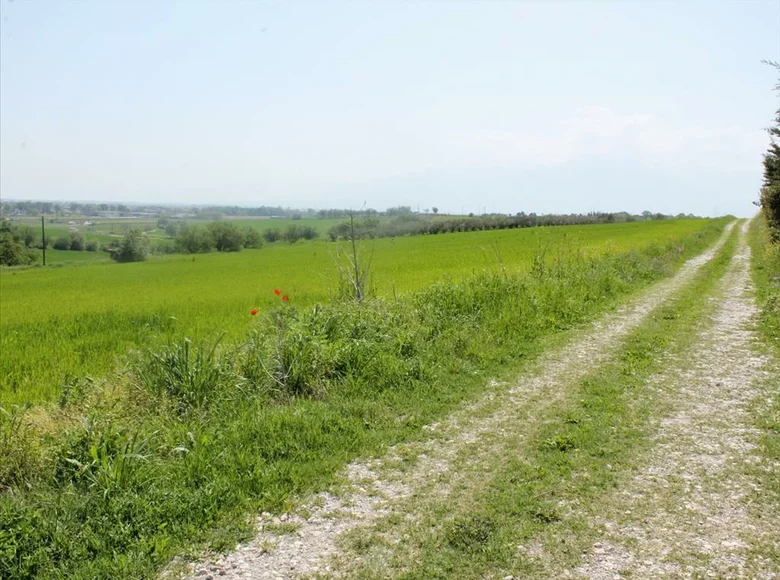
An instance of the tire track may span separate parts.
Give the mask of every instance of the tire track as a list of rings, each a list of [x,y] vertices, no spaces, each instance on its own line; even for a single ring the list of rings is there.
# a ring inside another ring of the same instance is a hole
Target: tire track
[[[667,370],[653,381],[656,397],[672,404],[672,411],[660,420],[647,464],[623,490],[603,503],[608,512],[593,521],[606,532],[593,547],[584,564],[574,570],[551,572],[550,577],[605,579],[624,578],[780,578],[780,562],[766,554],[780,553],[780,519],[773,505],[764,505],[750,471],[763,462],[756,444],[759,433],[753,426],[751,412],[757,402],[766,401],[771,377],[771,362],[755,348],[759,338],[751,327],[757,314],[749,275],[750,249],[745,240],[747,222],[741,229],[738,249],[722,282],[715,312],[690,351],[672,359]],[[780,465],[762,465],[763,469],[780,470]],[[546,554],[549,571],[555,554]]]

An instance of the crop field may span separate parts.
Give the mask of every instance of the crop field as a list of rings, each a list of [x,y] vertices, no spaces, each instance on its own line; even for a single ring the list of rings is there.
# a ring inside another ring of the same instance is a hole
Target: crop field
[[[122,362],[122,358],[133,349],[182,336],[214,341],[223,333],[230,337],[240,336],[252,326],[251,308],[270,309],[278,300],[272,291],[277,287],[290,297],[292,305],[309,305],[334,299],[338,281],[335,244],[319,240],[294,244],[278,243],[233,254],[158,256],[144,263],[116,264],[106,261],[105,252],[46,252],[52,263],[80,254],[91,263],[55,268],[3,269],[0,273],[0,403],[38,402],[56,399],[66,382],[82,376],[100,377]],[[672,220],[653,222],[462,233],[367,241],[361,246],[365,257],[371,257],[372,289],[377,296],[399,296],[443,280],[457,281],[480,272],[526,272],[540,255],[549,265],[575,254],[591,257],[634,250],[682,238],[708,226],[712,220]],[[254,220],[256,225],[273,220]]]

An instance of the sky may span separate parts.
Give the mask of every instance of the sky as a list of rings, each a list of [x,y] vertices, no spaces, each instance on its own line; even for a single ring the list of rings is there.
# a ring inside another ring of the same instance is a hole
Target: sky
[[[567,1],[291,1],[287,2],[180,0],[0,0],[0,195],[4,199],[31,199],[360,208],[404,205],[447,212],[557,213],[611,211],[752,215],[761,183],[761,159],[770,139],[765,131],[779,105],[776,71],[760,61],[780,59],[780,0],[666,2],[661,0]]]

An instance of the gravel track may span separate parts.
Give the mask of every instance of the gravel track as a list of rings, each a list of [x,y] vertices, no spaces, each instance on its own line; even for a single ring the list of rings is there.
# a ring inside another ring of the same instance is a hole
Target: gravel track
[[[780,553],[780,519],[774,506],[765,504],[752,472],[758,467],[780,474],[780,465],[767,465],[756,444],[760,434],[754,427],[753,414],[766,405],[778,371],[757,347],[759,338],[753,328],[757,314],[749,275],[750,250],[745,241],[746,222],[740,233],[739,247],[722,282],[714,312],[691,349],[670,362],[663,374],[654,378],[652,385],[657,397],[672,406],[661,420],[646,465],[626,487],[603,503],[608,511],[592,521],[605,532],[580,567],[569,571],[556,571],[551,577],[603,579],[630,578],[780,578],[780,562],[766,555]]]

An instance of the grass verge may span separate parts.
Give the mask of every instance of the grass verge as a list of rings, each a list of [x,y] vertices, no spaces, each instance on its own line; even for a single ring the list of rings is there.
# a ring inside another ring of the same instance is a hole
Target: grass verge
[[[761,313],[759,328],[764,339],[770,360],[770,385],[774,382],[771,399],[760,411],[756,427],[761,431],[760,443],[763,449],[765,465],[755,471],[762,481],[762,486],[773,498],[776,505],[780,506],[780,480],[778,466],[780,462],[780,390],[778,377],[776,373],[780,372],[780,244],[772,244],[765,219],[760,215],[753,221],[749,234],[749,240],[752,252],[752,275],[755,286],[756,297]]]
[[[130,373],[102,385],[75,380],[57,409],[31,420],[22,408],[11,408],[0,418],[0,454],[15,458],[11,468],[0,471],[0,577],[149,578],[173,556],[196,544],[222,550],[251,532],[250,515],[261,509],[283,510],[291,497],[325,486],[347,461],[417,435],[421,426],[443,416],[460,401],[476,394],[489,376],[505,370],[537,352],[543,338],[590,319],[643,286],[669,274],[685,259],[711,244],[722,229],[722,222],[687,238],[630,252],[591,259],[572,257],[535,270],[532,276],[483,275],[462,284],[439,284],[400,300],[273,310],[244,341],[217,346],[178,341],[138,357]]]

